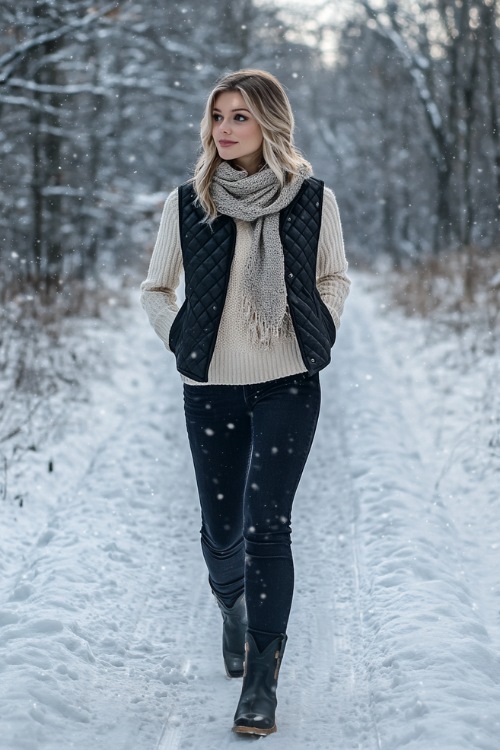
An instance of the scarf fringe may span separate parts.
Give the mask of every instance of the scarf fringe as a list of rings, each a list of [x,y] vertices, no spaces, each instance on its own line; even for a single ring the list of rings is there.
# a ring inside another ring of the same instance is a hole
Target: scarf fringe
[[[286,338],[290,338],[293,333],[293,325],[289,311],[287,309],[281,322],[275,325],[269,326],[264,316],[259,314],[249,299],[244,299],[243,304],[243,311],[249,326],[251,344],[265,350],[269,349],[274,340]]]

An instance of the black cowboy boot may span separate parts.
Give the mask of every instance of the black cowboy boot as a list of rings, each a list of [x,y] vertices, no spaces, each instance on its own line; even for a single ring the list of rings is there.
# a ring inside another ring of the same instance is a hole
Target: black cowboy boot
[[[246,642],[245,667],[241,697],[235,714],[233,732],[261,735],[271,734],[276,731],[275,712],[277,703],[276,692],[278,676],[287,638],[284,634],[278,636],[261,654],[251,634],[247,632]]]
[[[223,634],[222,643],[223,657],[227,676],[231,678],[243,677],[243,668],[245,644],[245,635],[247,626],[246,607],[244,595],[242,593],[231,608],[227,607],[216,597],[218,605],[222,613],[223,621]]]

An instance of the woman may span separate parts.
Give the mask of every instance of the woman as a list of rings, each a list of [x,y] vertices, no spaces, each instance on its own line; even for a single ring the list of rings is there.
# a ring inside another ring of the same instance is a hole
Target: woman
[[[243,676],[242,694],[234,718],[234,732],[263,735],[275,732],[276,689],[293,592],[294,574],[290,543],[292,502],[312,443],[320,406],[319,370],[328,364],[349,284],[338,211],[333,193],[311,176],[311,168],[293,145],[293,115],[285,92],[275,77],[260,70],[242,70],[223,77],[210,94],[201,126],[202,150],[193,179],[170,194],[165,206],[147,280],[142,285],[142,303],[157,334],[174,356],[183,380],[186,423],[201,505],[201,544],[209,575],[209,582],[223,616],[223,659],[229,678]],[[185,274],[186,299],[179,311],[175,293],[182,269]]]

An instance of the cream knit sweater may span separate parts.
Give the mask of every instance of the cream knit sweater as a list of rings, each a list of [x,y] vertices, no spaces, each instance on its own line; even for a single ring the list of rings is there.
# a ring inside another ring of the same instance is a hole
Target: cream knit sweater
[[[246,254],[250,249],[252,233],[248,222],[236,220],[237,236],[228,289],[215,347],[209,369],[208,384],[249,384],[267,381],[306,371],[295,336],[274,339],[270,349],[263,349],[251,342],[242,307],[242,280]],[[178,193],[175,189],[168,197],[164,208],[147,278],[141,285],[141,302],[155,331],[169,350],[168,340],[171,326],[179,308],[176,293],[182,271],[182,256],[179,230]],[[327,306],[338,329],[340,318],[349,289],[350,282],[346,274],[347,268],[338,209],[333,192],[325,187],[317,263],[317,286],[321,297]],[[193,385],[203,385],[182,376],[183,381]]]

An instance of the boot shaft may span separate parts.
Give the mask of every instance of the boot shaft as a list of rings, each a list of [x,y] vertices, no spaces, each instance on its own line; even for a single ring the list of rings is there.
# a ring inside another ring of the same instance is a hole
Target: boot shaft
[[[260,652],[251,634],[248,631],[246,635],[245,648],[244,677],[247,681],[262,680],[271,687],[278,679],[279,673],[287,639],[285,634],[280,635],[268,645],[264,651]]]
[[[245,635],[247,626],[246,609],[245,599],[243,593],[235,602],[232,607],[228,607],[221,602],[215,594],[214,595],[222,614],[223,622],[222,647],[224,663],[228,678],[237,678],[243,676],[244,649]]]

